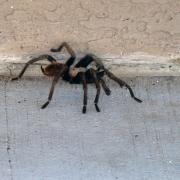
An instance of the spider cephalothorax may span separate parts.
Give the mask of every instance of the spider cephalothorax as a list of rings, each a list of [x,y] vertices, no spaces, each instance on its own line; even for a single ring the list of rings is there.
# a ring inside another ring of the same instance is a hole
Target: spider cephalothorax
[[[49,76],[53,76],[51,77],[56,76],[56,73],[57,75],[59,71],[63,68],[64,68],[64,64],[55,62],[52,62],[54,63],[47,65],[46,67],[42,67],[41,65],[41,69],[44,75]]]
[[[25,64],[25,66],[17,77],[12,79],[12,80],[16,80],[22,77],[22,76],[26,70],[29,65],[40,60],[47,59],[47,60],[52,63],[43,68],[41,65],[42,74],[53,77],[53,80],[51,88],[49,93],[48,100],[41,108],[44,109],[50,102],[52,98],[54,90],[56,84],[60,78],[60,77],[65,81],[67,81],[72,84],[82,84],[83,86],[84,94],[83,107],[82,112],[86,114],[87,98],[87,84],[90,83],[94,83],[96,87],[97,91],[96,96],[94,101],[95,107],[97,112],[101,112],[98,106],[99,97],[101,88],[101,85],[104,91],[105,91],[106,95],[110,95],[111,91],[110,90],[107,86],[103,78],[104,75],[106,75],[111,79],[118,83],[121,87],[125,86],[129,91],[132,98],[138,102],[142,102],[141,100],[135,97],[133,92],[131,88],[127,83],[122,80],[118,78],[111,72],[107,69],[105,67],[100,59],[96,56],[92,54],[88,54],[86,55],[77,62],[76,61],[76,57],[74,52],[70,46],[65,42],[64,42],[56,49],[51,49],[51,52],[59,52],[61,51],[63,47],[65,47],[71,56],[70,57],[65,63],[61,63],[56,61],[52,56],[46,54],[32,59]]]

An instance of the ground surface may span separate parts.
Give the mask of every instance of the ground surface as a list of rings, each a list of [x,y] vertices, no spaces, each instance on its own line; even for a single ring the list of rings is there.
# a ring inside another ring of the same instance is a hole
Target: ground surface
[[[109,83],[112,87],[112,96],[108,97],[102,92],[100,100],[101,113],[97,113],[93,105],[93,101],[95,92],[93,86],[89,86],[89,97],[88,110],[86,115],[81,114],[82,100],[82,88],[79,86],[71,86],[67,84],[58,84],[55,93],[53,100],[47,109],[41,111],[40,106],[46,101],[51,81],[42,79],[23,79],[18,82],[7,82],[2,79],[0,82],[0,94],[1,98],[0,105],[0,179],[7,180],[111,180],[180,180],[180,131],[180,78],[173,77],[155,78],[144,78],[126,79],[133,87],[137,96],[143,98],[143,103],[139,104],[129,97],[128,91],[124,89],[120,89],[116,84]]]

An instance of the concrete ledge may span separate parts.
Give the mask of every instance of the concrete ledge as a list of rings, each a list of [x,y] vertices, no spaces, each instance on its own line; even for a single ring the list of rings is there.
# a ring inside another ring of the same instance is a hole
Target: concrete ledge
[[[118,76],[132,77],[133,76],[179,76],[180,74],[180,57],[177,56],[171,57],[154,56],[138,52],[130,55],[122,56],[107,55],[101,56],[102,60],[106,66],[107,67]],[[1,59],[0,64],[0,75],[3,76],[15,76],[19,73],[26,62],[33,57],[35,57],[39,55],[39,54],[35,55],[23,55],[19,56],[15,55],[1,55],[0,58]],[[46,64],[49,62],[45,61],[41,61],[30,66],[24,76],[28,77],[39,76],[43,76],[40,69],[39,65],[42,64]],[[64,54],[60,55],[49,53],[50,54],[54,57],[61,61],[63,61],[67,59],[66,55]],[[83,55],[79,54],[79,58]]]

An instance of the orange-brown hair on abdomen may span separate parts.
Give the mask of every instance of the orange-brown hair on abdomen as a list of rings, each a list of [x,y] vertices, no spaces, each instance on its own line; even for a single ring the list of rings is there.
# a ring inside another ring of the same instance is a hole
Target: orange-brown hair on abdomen
[[[64,66],[63,64],[59,63],[55,63],[47,65],[44,69],[41,65],[41,69],[44,75],[49,76],[54,76],[58,74]]]

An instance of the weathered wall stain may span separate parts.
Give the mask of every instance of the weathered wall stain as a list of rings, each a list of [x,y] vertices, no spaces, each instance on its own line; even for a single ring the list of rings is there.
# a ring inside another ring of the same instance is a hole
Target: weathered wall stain
[[[177,65],[180,65],[180,58],[175,58],[177,59],[172,59],[171,62]]]

